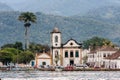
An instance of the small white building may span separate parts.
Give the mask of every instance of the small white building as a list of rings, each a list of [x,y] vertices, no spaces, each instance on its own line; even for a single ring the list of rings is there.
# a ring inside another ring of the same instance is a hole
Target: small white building
[[[50,53],[46,53],[45,51],[41,53],[36,53],[35,62],[36,60],[35,65],[36,63],[36,67],[44,66],[51,65],[52,64],[52,60],[51,55]]]

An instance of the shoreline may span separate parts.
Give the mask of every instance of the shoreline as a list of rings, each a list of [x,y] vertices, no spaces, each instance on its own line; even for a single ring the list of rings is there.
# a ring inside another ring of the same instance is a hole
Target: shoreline
[[[120,69],[112,69],[98,68],[89,68],[87,69],[62,69],[62,71],[120,71]],[[32,69],[28,68],[24,69],[20,70],[15,69],[17,70],[12,70],[5,68],[0,68],[0,71],[55,71],[55,69],[54,68],[48,69],[50,68],[30,68]]]
[[[120,69],[78,69],[68,70],[64,69],[61,71],[120,71]],[[36,69],[39,71],[55,71],[55,69]]]

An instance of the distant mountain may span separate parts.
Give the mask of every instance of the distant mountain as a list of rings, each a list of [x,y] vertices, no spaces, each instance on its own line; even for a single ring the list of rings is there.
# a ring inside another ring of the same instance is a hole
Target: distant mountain
[[[87,15],[85,16],[87,17],[101,21],[102,21],[113,24],[118,24],[119,26],[120,22],[120,6],[105,6],[107,7],[102,7],[95,10],[89,11]]]
[[[7,5],[2,3],[0,3],[0,11],[13,11],[13,9]]]
[[[63,43],[66,42],[67,40],[72,38],[78,41],[78,42],[86,40],[92,37],[94,37],[94,36],[103,37],[104,38],[110,39],[112,41],[116,43],[119,44],[119,41],[120,41],[120,23],[119,23],[119,19],[120,19],[119,13],[120,14],[120,11],[119,10],[120,8],[119,7],[105,7],[105,8],[101,8],[102,9],[98,8],[98,9],[89,12],[89,14],[86,14],[86,16],[83,16],[81,17],[81,16],[77,15],[76,16],[72,16],[72,17],[62,17],[63,16],[47,15],[47,14],[43,14],[43,13],[39,12],[36,13],[36,16],[37,16],[37,23],[36,24],[32,24],[30,28],[30,40],[31,42],[42,43],[42,44],[50,44],[50,33],[53,30],[54,27],[56,27],[55,25],[57,23],[57,27],[60,29],[61,32],[62,32],[62,40],[63,40]],[[23,23],[17,20],[18,16],[21,14],[19,12],[0,12],[0,46],[7,43],[12,43],[16,41],[20,41],[24,43],[24,26],[23,26]],[[111,17],[111,14],[108,15],[107,13],[109,12],[109,9],[110,11],[113,11],[112,16],[114,16],[114,17]],[[108,15],[108,17],[102,17],[105,16],[106,14]],[[109,18],[109,15],[110,15],[110,18]]]
[[[12,1],[8,0],[1,0],[1,2],[5,3],[11,7],[15,10],[20,11],[28,11],[39,12],[43,12],[45,13],[58,15],[65,16],[71,16],[76,15],[78,14],[83,15],[89,11],[89,10],[93,10],[97,8],[101,8],[99,7],[114,5],[112,6],[119,5],[120,5],[120,0],[28,0],[30,1],[26,0],[10,0]]]

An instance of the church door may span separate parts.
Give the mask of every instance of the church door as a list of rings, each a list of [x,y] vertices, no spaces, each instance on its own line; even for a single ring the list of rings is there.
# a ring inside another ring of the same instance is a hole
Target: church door
[[[70,60],[70,65],[74,65],[74,60]]]

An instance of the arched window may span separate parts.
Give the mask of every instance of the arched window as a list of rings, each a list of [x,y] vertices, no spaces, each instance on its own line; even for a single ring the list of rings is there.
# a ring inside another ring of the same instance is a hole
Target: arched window
[[[69,57],[68,56],[68,51],[65,51],[65,58]]]
[[[75,57],[79,57],[79,52],[77,50],[75,53]]]
[[[58,42],[58,36],[55,36],[55,42]]]
[[[70,57],[74,57],[73,51],[70,51]]]
[[[46,62],[42,62],[42,65],[46,65]]]
[[[103,54],[103,57],[106,57],[106,54]]]

